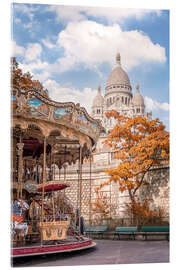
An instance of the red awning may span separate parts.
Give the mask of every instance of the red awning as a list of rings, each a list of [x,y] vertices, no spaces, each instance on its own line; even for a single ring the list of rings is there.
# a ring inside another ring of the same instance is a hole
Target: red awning
[[[46,185],[44,188],[45,193],[46,192],[50,192],[55,191],[62,190],[70,186],[66,184],[48,184],[50,185]],[[38,190],[38,192],[42,192],[43,191],[43,187],[39,187]]]

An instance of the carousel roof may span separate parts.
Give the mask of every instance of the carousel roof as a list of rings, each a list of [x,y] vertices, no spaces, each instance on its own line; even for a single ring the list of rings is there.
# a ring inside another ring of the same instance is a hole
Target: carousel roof
[[[36,90],[33,90],[14,88],[12,92],[12,112],[13,116],[12,118],[13,134],[16,138],[24,144],[23,149],[23,156],[35,158],[39,158],[43,152],[44,138],[46,138],[46,152],[48,155],[51,151],[53,145],[53,150],[55,154],[55,162],[60,167],[65,163],[75,163],[78,158],[79,160],[79,148],[81,145],[82,151],[82,158],[87,157],[95,146],[100,133],[103,128],[99,120],[95,120],[87,113],[86,109],[77,104],[70,102],[61,103],[53,101]],[[22,137],[20,133],[23,133]]]

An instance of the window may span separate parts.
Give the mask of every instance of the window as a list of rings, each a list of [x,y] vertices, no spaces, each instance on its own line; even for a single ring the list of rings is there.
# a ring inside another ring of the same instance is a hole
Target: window
[[[124,97],[122,97],[122,103],[124,103]]]
[[[136,113],[140,113],[140,108],[137,108],[136,111]]]
[[[125,97],[125,103],[127,106],[127,97]]]

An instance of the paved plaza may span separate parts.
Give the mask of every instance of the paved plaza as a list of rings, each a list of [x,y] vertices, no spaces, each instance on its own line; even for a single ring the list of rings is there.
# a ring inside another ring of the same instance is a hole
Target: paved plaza
[[[13,264],[14,267],[27,267],[36,266],[34,267],[43,266],[67,266],[88,265],[125,264],[148,263],[169,263],[169,242],[165,241],[130,241],[102,240],[94,240],[97,244],[96,247],[90,249],[68,253],[69,252],[55,255],[40,256],[36,256],[24,258],[19,258],[14,261]]]

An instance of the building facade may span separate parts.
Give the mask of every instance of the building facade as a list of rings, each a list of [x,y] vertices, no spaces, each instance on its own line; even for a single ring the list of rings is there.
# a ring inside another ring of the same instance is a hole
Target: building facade
[[[108,180],[108,176],[105,172],[105,169],[111,169],[116,167],[119,161],[115,159],[113,150],[102,142],[107,138],[109,130],[113,128],[115,120],[106,118],[106,112],[114,110],[125,116],[131,117],[138,116],[147,117],[149,120],[152,119],[152,112],[147,112],[145,106],[144,99],[140,92],[139,84],[136,85],[135,93],[133,93],[129,77],[128,76],[121,66],[121,58],[119,52],[116,56],[116,64],[107,80],[104,97],[101,93],[101,86],[99,85],[97,90],[97,94],[93,101],[91,116],[96,119],[100,120],[105,130],[101,133],[96,146],[96,150],[93,154],[93,160],[91,164],[88,162],[83,164],[82,183],[82,214],[87,222],[91,220],[91,224],[96,221],[96,216],[100,218],[100,214],[94,214],[91,207],[96,198],[95,189],[97,187],[102,183]],[[165,208],[164,215],[169,217],[169,167],[165,165],[162,169],[154,168],[147,176],[147,181],[152,182],[152,175],[154,175],[156,180],[153,184],[154,190],[159,190],[158,195],[156,191],[152,196],[150,189],[144,190],[142,196],[148,196],[149,193],[153,198],[152,208],[161,207]],[[120,219],[126,220],[126,215],[124,205],[129,202],[129,198],[128,194],[119,192],[119,188],[117,183],[111,183],[111,186],[106,186],[102,189],[101,193],[106,195],[110,206],[109,219],[119,220]],[[75,202],[77,188],[78,174],[78,165],[76,164],[67,167],[66,178],[69,183],[73,188],[71,190],[71,194],[66,191],[68,196]]]
[[[114,110],[125,116],[132,117],[138,116],[147,117],[148,119],[152,119],[152,112],[147,112],[146,109],[143,96],[140,94],[139,84],[136,85],[136,89],[134,95],[132,89],[129,77],[128,76],[121,66],[121,58],[119,52],[116,56],[116,63],[114,68],[108,77],[105,89],[105,95],[102,97],[100,84],[98,87],[97,94],[93,101],[91,114],[93,118],[101,120],[102,124],[105,128],[105,132],[101,134],[97,144],[96,150],[96,154],[94,156],[94,162],[102,162],[106,161],[111,163],[113,158],[113,151],[106,146],[104,146],[103,142],[106,138],[109,130],[112,129],[115,124],[115,120],[111,118],[107,119],[106,117],[106,113],[112,110]]]
[[[128,76],[121,66],[121,60],[119,52],[116,57],[116,63],[115,67],[112,71],[107,80],[104,98],[101,94],[101,88],[99,84],[97,94],[93,101],[91,114],[93,118],[101,120],[103,125],[107,131],[113,127],[114,123],[111,119],[107,119],[105,115],[108,111],[114,110],[118,112],[122,115],[130,117],[139,116],[147,117],[148,119],[152,119],[152,112],[146,112],[145,104],[144,103],[144,99],[140,92],[139,86],[137,83],[135,94],[133,95],[131,84]]]

